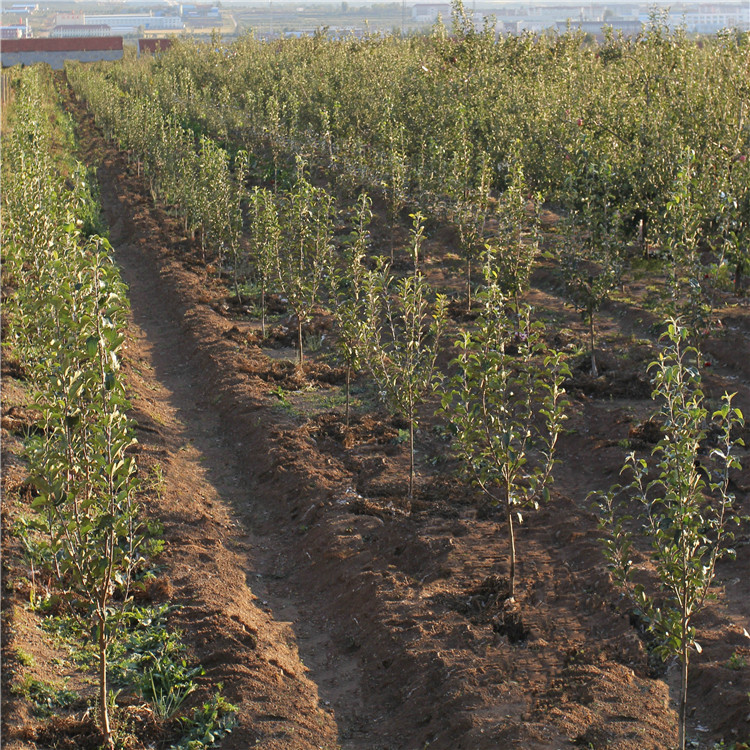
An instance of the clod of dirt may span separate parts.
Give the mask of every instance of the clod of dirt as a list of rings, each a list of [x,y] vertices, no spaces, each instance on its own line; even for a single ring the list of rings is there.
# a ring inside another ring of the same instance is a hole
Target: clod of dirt
[[[502,606],[508,597],[509,591],[508,582],[493,574],[486,578],[478,585],[461,596],[457,597],[454,606],[455,610],[477,622],[485,621]]]
[[[663,428],[662,424],[652,418],[640,424],[630,428],[628,436],[630,447],[634,449],[645,448],[659,442],[663,435]]]
[[[7,430],[11,433],[21,435],[38,434],[42,432],[42,428],[38,424],[42,416],[38,411],[21,406],[11,406],[3,416],[0,422],[2,428]]]
[[[460,322],[473,322],[479,316],[481,309],[478,305],[474,305],[470,311],[468,308],[467,301],[464,297],[463,299],[452,299],[448,305],[448,314],[453,321]]]
[[[53,716],[42,725],[30,730],[27,739],[43,746],[53,746],[59,750],[94,750],[102,747],[102,735],[92,716],[86,716],[80,718],[73,716]]]
[[[577,745],[585,747],[591,750],[597,750],[611,747],[611,743],[612,737],[604,728],[597,724],[592,724],[581,734],[573,741]]]
[[[502,636],[506,636],[510,644],[516,644],[525,642],[529,635],[529,630],[524,626],[519,603],[514,600],[506,599],[500,612],[492,618],[492,625],[494,632]]]
[[[650,383],[645,373],[639,370],[606,370],[602,368],[598,378],[586,372],[574,372],[573,376],[565,381],[564,386],[569,393],[576,395],[584,395],[595,398],[623,398],[644,399],[649,398],[652,388]]]
[[[20,380],[26,379],[27,375],[25,368],[20,361],[15,358],[5,355],[2,357],[1,372],[2,378],[11,377]]]

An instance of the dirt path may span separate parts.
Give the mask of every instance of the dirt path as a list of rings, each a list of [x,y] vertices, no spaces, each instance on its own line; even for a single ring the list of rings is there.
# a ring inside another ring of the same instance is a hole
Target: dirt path
[[[165,524],[167,544],[166,564],[172,599],[187,605],[178,618],[200,650],[199,656],[213,681],[223,681],[228,698],[240,704],[245,720],[224,745],[243,749],[253,743],[261,747],[334,747],[337,734],[335,723],[320,702],[316,686],[306,676],[307,670],[297,650],[297,637],[276,599],[270,607],[265,577],[269,575],[268,542],[255,532],[248,510],[258,502],[253,474],[252,446],[233,440],[215,407],[215,394],[206,378],[202,361],[183,329],[183,312],[168,295],[143,233],[145,216],[134,216],[141,224],[137,232],[126,217],[132,216],[135,207],[119,197],[111,162],[105,161],[100,172],[103,207],[124,279],[129,286],[132,311],[128,365],[134,396],[134,413],[145,450],[153,451],[164,468],[165,494],[156,512]]]
[[[216,355],[226,355],[226,341],[220,337],[230,326],[223,318],[188,295],[202,296],[199,279],[168,258],[178,224],[150,206],[127,177],[123,157],[103,147],[88,118],[77,112],[83,121],[82,146],[89,163],[97,163],[102,205],[124,281],[129,285],[132,314],[127,365],[143,452],[154,454],[164,469],[164,495],[155,513],[164,523],[167,542],[166,578],[170,598],[187,604],[179,616],[180,624],[190,635],[211,680],[223,682],[227,697],[241,707],[241,725],[225,742],[223,747],[313,748],[374,748],[396,729],[384,721],[390,695],[370,694],[363,682],[360,647],[354,637],[334,638],[342,624],[315,587],[308,585],[313,559],[309,552],[300,550],[300,528],[319,500],[314,493],[299,492],[299,476],[293,475],[290,488],[283,480],[283,461],[271,461],[267,436],[269,406],[237,379],[231,361],[216,379]],[[291,495],[308,510],[297,520],[284,518],[279,506]],[[358,630],[357,617],[344,624]],[[385,739],[381,747],[397,747]],[[364,519],[365,526],[378,520]]]
[[[506,558],[496,518],[446,466],[430,475],[408,515],[394,505],[406,463],[391,442],[395,427],[374,419],[360,424],[354,446],[344,447],[336,435],[337,416],[293,421],[268,395],[274,381],[262,351],[247,340],[246,327],[225,313],[223,292],[190,259],[189,246],[176,222],[154,206],[123,157],[104,144],[87,115],[76,108],[85,160],[99,166],[102,203],[132,304],[132,323],[127,364],[144,461],[157,460],[164,468],[164,492],[153,513],[163,519],[168,543],[162,587],[153,593],[185,605],[178,618],[211,681],[223,681],[227,698],[240,705],[240,726],[222,746],[234,748],[345,748],[349,750],[415,750],[422,747],[475,750],[517,747],[548,750],[579,746],[661,750],[673,742],[675,720],[664,681],[653,679],[642,642],[618,606],[603,563],[595,520],[583,499],[588,490],[611,483],[623,459],[619,442],[650,407],[640,394],[604,399],[578,393],[565,440],[556,499],[519,530],[519,612],[502,606],[502,579]],[[705,671],[695,723],[712,716],[710,670]],[[741,704],[744,680],[737,680],[732,699]]]

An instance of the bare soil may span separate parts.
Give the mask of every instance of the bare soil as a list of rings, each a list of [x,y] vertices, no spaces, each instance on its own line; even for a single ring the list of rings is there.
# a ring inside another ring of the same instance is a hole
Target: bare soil
[[[625,750],[664,749],[676,743],[676,714],[669,695],[678,678],[676,666],[654,663],[637,620],[611,586],[588,493],[616,482],[628,445],[647,451],[656,439],[645,367],[655,351],[647,314],[634,305],[611,303],[601,318],[601,378],[587,376],[583,363],[570,382],[571,412],[551,503],[528,515],[518,534],[519,580],[515,604],[506,601],[507,544],[500,514],[459,476],[440,423],[426,415],[419,434],[419,481],[415,499],[406,502],[407,447],[399,442],[399,423],[377,409],[357,408],[351,430],[343,427],[341,373],[322,357],[314,358],[301,376],[287,360],[292,352],[261,347],[257,322],[232,304],[226,285],[195,262],[195,249],[177,222],[153,202],[126,159],[103,140],[87,114],[75,104],[83,159],[98,168],[102,206],[132,305],[126,365],[143,461],[162,465],[166,485],[145,512],[163,520],[167,546],[153,600],[181,603],[177,619],[194,657],[206,667],[205,685],[223,682],[225,695],[239,706],[239,724],[222,748],[389,750],[610,747]],[[720,564],[716,589],[719,595],[698,622],[703,653],[692,662],[690,733],[702,747],[750,738],[750,667],[729,668],[732,653],[750,659],[750,593],[748,529],[738,532],[736,560]],[[737,404],[750,414],[750,315],[736,305],[720,314],[725,329],[706,342],[712,366],[706,385],[710,396],[737,390]],[[17,671],[13,647],[36,648],[39,676],[55,674],[41,639],[16,593],[6,594],[5,660]],[[554,324],[559,346],[571,345],[584,329],[560,301],[550,269],[539,271],[530,297]],[[50,746],[29,738],[30,715],[6,690],[2,733],[9,749]],[[749,513],[747,469],[733,479],[743,513]]]

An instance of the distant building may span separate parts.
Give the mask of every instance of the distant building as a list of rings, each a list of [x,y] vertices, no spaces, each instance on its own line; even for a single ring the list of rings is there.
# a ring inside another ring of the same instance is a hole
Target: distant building
[[[14,4],[8,9],[5,11],[12,14],[27,14],[32,13],[38,10],[38,4]]]
[[[419,3],[412,6],[412,20],[418,23],[434,23],[440,14],[445,19],[450,19],[452,10],[452,6],[448,3]]]
[[[4,36],[2,38],[14,39],[15,38],[27,38],[31,37],[31,32],[27,22],[23,22],[16,24],[8,24],[2,26]],[[22,19],[18,20],[22,22]]]
[[[62,69],[66,60],[78,60],[82,62],[91,62],[105,60],[118,60],[123,58],[123,41],[121,35],[97,38],[83,37],[72,38],[14,39],[0,41],[0,59],[3,67],[10,67],[17,64],[30,65],[40,62],[48,63],[53,69]]]
[[[142,28],[147,31],[180,30],[184,28],[184,24],[179,16],[172,16],[164,15],[160,12],[156,14],[151,13],[147,15],[139,14],[93,15],[86,14],[84,22],[87,25],[108,25],[114,34],[131,34]]]
[[[173,41],[171,38],[153,38],[143,39],[144,38],[138,40],[138,55],[146,53],[155,55],[167,49],[172,45]]]
[[[111,27],[105,24],[92,24],[88,25],[82,24],[71,24],[69,25],[58,25],[54,27],[50,33],[50,38],[64,38],[87,37],[100,37],[113,35]]]
[[[639,21],[627,20],[613,20],[605,22],[599,21],[574,21],[556,22],[556,28],[559,33],[565,33],[569,27],[571,31],[581,31],[590,35],[600,41],[605,38],[605,29],[610,26],[615,33],[622,32],[624,37],[635,37],[642,31],[642,25]]]
[[[221,15],[218,6],[213,6],[209,4],[184,4],[180,6],[180,15],[184,18],[186,17],[217,16]]]
[[[675,29],[683,26],[687,33],[712,34],[724,29],[737,29],[743,31],[750,31],[750,4],[704,4],[687,6],[684,11],[671,11],[667,17],[666,22],[669,27]],[[641,13],[639,20],[645,24],[650,20],[647,13]]]
[[[23,27],[15,26],[0,26],[0,39],[20,39],[24,37]]]
[[[78,24],[83,25],[85,22],[85,14],[82,12],[64,12],[55,14],[55,25],[71,25]]]

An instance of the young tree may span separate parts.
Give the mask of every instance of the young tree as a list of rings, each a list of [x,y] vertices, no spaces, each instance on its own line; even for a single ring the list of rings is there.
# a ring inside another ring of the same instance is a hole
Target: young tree
[[[669,273],[672,286],[672,314],[680,315],[687,321],[689,329],[698,337],[704,329],[711,309],[705,289],[703,266],[699,248],[703,233],[703,225],[708,214],[714,212],[707,205],[712,191],[706,183],[704,175],[699,174],[696,153],[689,148],[683,155],[669,194],[664,213],[658,226],[659,238],[669,259]]]
[[[250,233],[250,254],[255,266],[255,272],[261,286],[261,332],[264,339],[266,335],[266,295],[273,278],[275,278],[278,266],[281,243],[281,229],[278,209],[274,195],[269,189],[256,187],[251,192],[249,201],[251,218]]]
[[[530,196],[521,161],[517,155],[518,147],[516,146],[509,165],[508,184],[505,190],[499,197],[495,211],[498,223],[497,239],[487,245],[488,261],[496,270],[498,282],[503,293],[514,300],[516,307],[520,304],[521,297],[528,289],[531,272],[539,250],[541,228],[539,212],[544,201],[540,193],[532,196],[535,208],[534,216],[529,220],[527,209]]]
[[[431,392],[436,381],[436,360],[440,350],[440,342],[446,319],[446,298],[438,293],[434,304],[430,304],[430,287],[422,274],[417,270],[395,283],[386,266],[368,274],[366,278],[366,290],[367,362],[382,398],[392,411],[403,415],[409,426],[409,476],[408,499],[413,496],[415,470],[414,461],[414,434],[418,421],[417,408]],[[417,222],[413,234],[413,256],[418,257],[422,236],[421,225]]]
[[[603,303],[620,282],[624,266],[621,255],[619,214],[611,211],[611,207],[606,206],[600,211],[596,206],[589,206],[580,213],[575,214],[565,223],[563,240],[562,265],[568,299],[573,307],[579,312],[588,326],[589,335],[591,374],[595,377],[599,376],[596,357],[595,316]]]
[[[127,452],[135,441],[126,411],[129,406],[117,371],[122,341],[124,292],[109,256],[111,249],[105,239],[94,238],[88,251],[94,255],[92,263],[80,266],[71,282],[61,287],[57,303],[66,307],[62,339],[53,344],[51,383],[38,400],[46,430],[29,449],[31,474],[39,493],[33,504],[47,519],[42,526],[49,536],[48,546],[64,598],[71,614],[88,627],[93,623],[98,655],[98,675],[100,720],[106,748],[114,747],[110,723],[107,672],[107,652],[121,614],[130,599],[130,582],[143,540],[135,500],[136,482],[134,457]]]
[[[279,282],[297,319],[298,347],[298,361],[301,368],[303,360],[303,326],[311,316],[314,306],[319,303],[326,276],[331,266],[333,229],[333,221],[336,212],[333,197],[325,189],[314,186],[301,174],[293,190],[287,193],[283,202],[282,242],[279,249],[277,268]]]
[[[678,320],[671,319],[666,335],[669,344],[650,367],[655,372],[653,397],[659,404],[659,413],[664,425],[664,435],[652,452],[653,461],[630,454],[623,469],[633,473],[633,481],[624,487],[616,485],[599,498],[602,528],[606,533],[604,545],[614,582],[623,589],[657,640],[657,652],[664,658],[677,656],[681,665],[679,704],[679,749],[685,750],[688,677],[691,650],[700,652],[694,620],[709,598],[717,560],[731,551],[724,546],[731,537],[728,526],[739,521],[732,508],[734,497],[729,490],[730,470],[741,468],[734,449],[743,445],[741,438],[733,437],[732,431],[745,423],[740,410],[732,406],[733,396],[725,393],[722,406],[711,415],[705,406],[698,366],[699,352],[686,344],[690,335]],[[650,547],[650,558],[657,574],[652,581],[634,580],[633,554],[636,543],[627,525],[629,500],[634,499],[639,506],[634,514]],[[716,439],[708,445],[709,428]]]
[[[361,357],[367,337],[365,309],[365,278],[367,270],[364,264],[369,242],[369,227],[372,217],[372,201],[366,193],[362,193],[358,199],[354,230],[345,254],[345,262],[342,270],[332,269],[330,276],[333,283],[332,296],[335,302],[333,312],[338,324],[340,336],[339,348],[346,365],[346,400],[345,423],[348,429],[350,421],[350,386],[352,372],[359,369]]]
[[[502,506],[509,539],[509,599],[515,597],[516,567],[515,520],[522,521],[521,511],[526,508],[536,508],[540,499],[548,499],[556,445],[565,418],[563,380],[569,373],[559,353],[547,350],[543,342],[541,326],[530,322],[530,308],[525,305],[518,307],[504,296],[494,278],[481,295],[482,312],[475,331],[466,331],[456,343],[460,353],[454,362],[458,370],[442,400],[442,409],[457,429],[456,448],[469,474],[493,503]]]
[[[401,210],[406,206],[407,196],[408,169],[409,165],[404,142],[405,138],[402,126],[393,128],[393,122],[389,119],[383,123],[383,128],[386,133],[387,146],[386,163],[385,167],[388,177],[385,186],[386,190],[387,212],[390,225],[390,258],[393,263],[394,257],[395,228],[398,222]]]
[[[489,161],[485,158],[479,171],[478,185],[472,187],[470,183],[471,177],[471,152],[467,144],[455,159],[450,188],[452,200],[451,218],[458,232],[461,252],[466,265],[467,293],[467,310],[471,312],[472,298],[472,273],[475,262],[480,258],[484,247],[484,236],[490,197],[491,177]]]

